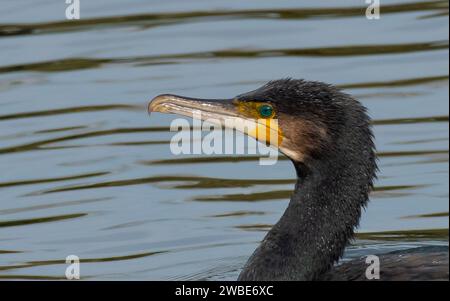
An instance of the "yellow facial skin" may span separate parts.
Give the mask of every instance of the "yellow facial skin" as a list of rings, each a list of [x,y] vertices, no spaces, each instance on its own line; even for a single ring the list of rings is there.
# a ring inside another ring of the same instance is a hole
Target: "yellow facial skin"
[[[276,118],[276,112],[274,107],[271,116],[266,117],[262,117],[259,112],[260,107],[266,105],[271,105],[264,102],[241,102],[235,99],[234,103],[240,115],[246,119],[252,121],[253,126],[248,127],[248,129],[244,132],[248,135],[260,141],[278,148],[281,143],[283,138],[281,129]]]

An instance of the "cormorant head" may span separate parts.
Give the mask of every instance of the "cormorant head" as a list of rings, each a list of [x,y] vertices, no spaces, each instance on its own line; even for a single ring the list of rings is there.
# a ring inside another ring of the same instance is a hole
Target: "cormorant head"
[[[272,81],[253,91],[242,94],[230,99],[209,100],[184,97],[166,94],[155,97],[149,105],[149,111],[155,111],[167,113],[173,113],[192,117],[195,110],[200,111],[204,120],[213,118],[223,121],[228,118],[235,120],[235,124],[243,124],[248,121],[256,124],[256,128],[242,130],[247,134],[259,140],[267,143],[277,148],[294,162],[303,164],[307,166],[309,162],[316,162],[327,157],[331,159],[338,150],[343,151],[359,146],[358,151],[371,153],[373,146],[369,119],[365,112],[365,108],[356,100],[332,86],[324,83],[290,79]]]

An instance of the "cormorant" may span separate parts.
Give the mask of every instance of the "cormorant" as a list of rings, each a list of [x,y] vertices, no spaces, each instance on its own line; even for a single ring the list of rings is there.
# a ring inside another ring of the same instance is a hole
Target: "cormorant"
[[[297,182],[289,204],[281,219],[274,225],[250,258],[240,274],[237,280],[365,280],[366,263],[364,259],[354,260],[336,265],[349,241],[354,237],[354,229],[358,226],[362,210],[367,204],[377,170],[376,156],[370,119],[364,106],[357,100],[333,86],[319,82],[291,79],[274,80],[253,91],[239,95],[231,99],[199,99],[168,94],[159,95],[149,103],[149,112],[172,113],[192,117],[195,111],[200,111],[202,119],[217,119],[222,122],[228,117],[239,123],[256,122],[258,131],[245,131],[248,135],[272,145],[290,158],[297,172]],[[380,280],[449,280],[448,247],[424,247],[380,255]],[[270,133],[277,134],[278,139],[270,139]],[[269,135],[261,135],[262,131]]]

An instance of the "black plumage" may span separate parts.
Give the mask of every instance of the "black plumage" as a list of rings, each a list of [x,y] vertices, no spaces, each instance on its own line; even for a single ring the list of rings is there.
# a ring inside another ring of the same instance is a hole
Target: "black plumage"
[[[366,205],[377,169],[376,158],[370,119],[366,113],[366,109],[356,100],[332,86],[321,83],[287,79],[271,82],[259,89],[237,98],[245,100],[266,99],[272,103],[278,113],[279,122],[283,130],[283,136],[288,136],[290,152],[301,152],[300,160],[292,159],[297,172],[297,183],[289,205],[279,222],[272,228],[250,259],[239,277],[240,280],[315,280],[331,269],[341,256],[348,242],[353,238],[354,228],[358,225],[362,208]]]

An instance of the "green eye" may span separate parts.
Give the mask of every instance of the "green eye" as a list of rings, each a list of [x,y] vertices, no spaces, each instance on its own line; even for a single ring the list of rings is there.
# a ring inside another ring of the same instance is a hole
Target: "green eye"
[[[273,107],[269,105],[261,105],[258,109],[259,113],[261,117],[266,118],[272,117],[273,113]]]

